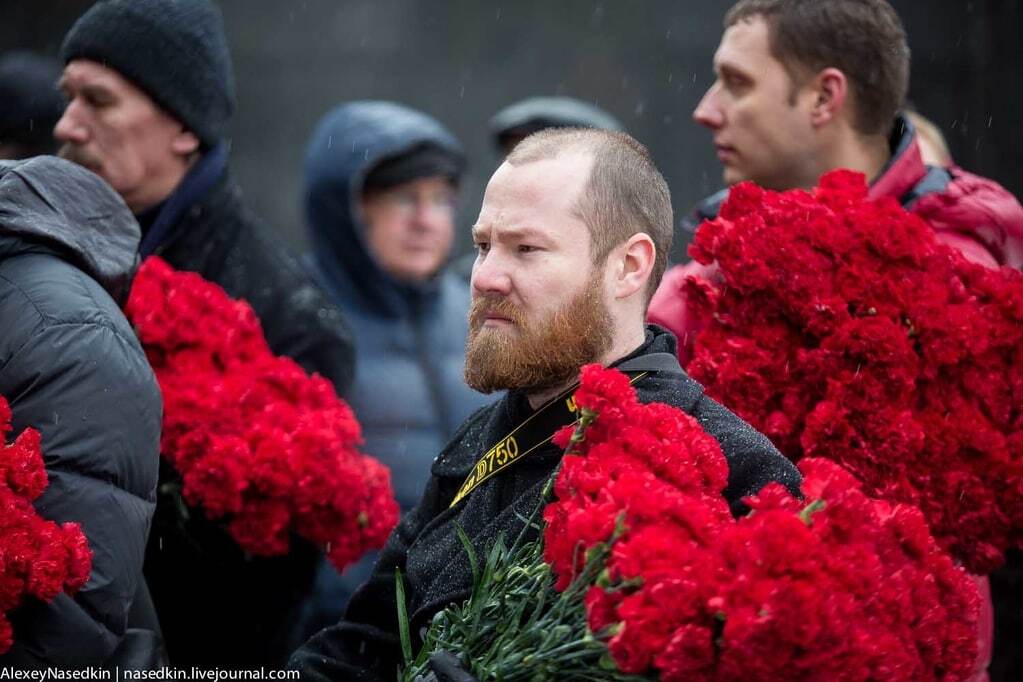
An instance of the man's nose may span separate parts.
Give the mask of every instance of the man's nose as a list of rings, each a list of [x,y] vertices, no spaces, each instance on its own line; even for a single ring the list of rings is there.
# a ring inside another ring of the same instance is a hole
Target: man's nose
[[[452,206],[439,200],[417,200],[412,216],[414,224],[421,229],[437,232],[452,229],[455,216],[455,212]]]
[[[473,267],[470,283],[473,290],[479,294],[507,296],[511,290],[511,274],[504,259],[492,250],[484,253],[479,253]]]
[[[88,140],[88,128],[81,122],[81,117],[76,100],[72,100],[66,107],[64,112],[54,128],[53,134],[56,139],[61,142],[82,143]]]
[[[693,118],[695,122],[712,130],[720,128],[724,123],[724,115],[717,101],[719,89],[719,84],[715,83],[706,92],[693,112]]]

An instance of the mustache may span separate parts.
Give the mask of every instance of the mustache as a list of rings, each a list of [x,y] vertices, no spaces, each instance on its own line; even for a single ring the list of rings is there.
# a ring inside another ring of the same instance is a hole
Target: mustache
[[[65,143],[58,151],[58,156],[66,160],[71,161],[79,165],[92,169],[97,168],[101,165],[97,156],[86,151],[83,147],[69,143]]]
[[[468,316],[470,329],[479,329],[488,315],[495,315],[509,319],[516,324],[520,324],[522,320],[522,314],[517,307],[505,298],[479,296],[472,299]]]

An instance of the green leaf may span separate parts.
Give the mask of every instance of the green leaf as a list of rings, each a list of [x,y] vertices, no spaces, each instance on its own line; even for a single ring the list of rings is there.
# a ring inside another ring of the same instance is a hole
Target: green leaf
[[[469,561],[473,576],[473,582],[474,586],[478,586],[480,578],[479,573],[478,558],[474,548],[470,539],[460,524],[455,523],[454,528],[468,556]]]
[[[406,602],[406,597],[400,568],[395,567],[395,584],[397,608],[398,612],[399,632],[404,663],[406,667],[410,665],[413,659]]]

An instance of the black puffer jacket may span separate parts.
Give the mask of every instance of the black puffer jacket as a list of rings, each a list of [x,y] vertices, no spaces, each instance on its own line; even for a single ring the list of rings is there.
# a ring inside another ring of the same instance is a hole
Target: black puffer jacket
[[[137,261],[139,227],[119,197],[93,173],[51,156],[0,165],[0,369],[0,392],[11,404],[15,435],[30,426],[40,431],[50,485],[34,505],[43,517],[59,522],[80,522],[94,554],[92,575],[84,588],[73,598],[61,594],[51,603],[28,602],[14,614],[15,646],[0,659],[0,668],[98,665],[110,657],[123,639],[132,602],[141,583],[144,549],[154,509],[162,404],[157,383],[131,328],[118,307],[128,291]]]
[[[451,603],[466,599],[471,591],[471,569],[454,527],[459,524],[471,539],[479,556],[484,556],[498,535],[517,537],[526,519],[539,503],[541,489],[561,458],[561,450],[549,443],[475,489],[461,505],[449,510],[449,505],[479,456],[532,413],[524,396],[513,391],[498,402],[475,412],[434,462],[431,478],[421,503],[403,519],[391,535],[369,581],[354,595],[342,622],[317,634],[292,657],[290,666],[301,671],[303,680],[391,680],[401,659],[395,596],[395,569],[400,569],[405,582],[412,634],[427,626],[435,613]],[[675,366],[677,371],[652,374],[634,383],[641,402],[663,401],[690,413],[720,442],[730,468],[728,486],[724,493],[736,512],[741,509],[740,498],[754,493],[770,481],[780,481],[795,492],[800,480],[797,470],[765,438],[732,413],[704,395],[702,388]],[[644,345],[623,361],[654,353],[676,353],[674,336],[651,325]]]

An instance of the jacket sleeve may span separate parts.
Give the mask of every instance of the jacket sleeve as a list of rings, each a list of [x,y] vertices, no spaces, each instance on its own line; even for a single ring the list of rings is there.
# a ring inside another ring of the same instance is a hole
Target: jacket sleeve
[[[229,293],[236,296],[242,290],[259,318],[269,346],[275,354],[292,358],[308,372],[315,372],[332,382],[338,395],[344,397],[355,377],[355,351],[353,338],[347,322],[340,310],[302,268],[289,249],[270,236],[268,227],[252,220],[251,244],[242,244],[228,254],[221,283]]]
[[[302,275],[290,290],[277,301],[277,311],[269,316],[280,321],[275,325],[266,325],[264,329],[268,343],[275,354],[292,358],[308,372],[316,372],[332,382],[339,396],[345,396],[354,378],[355,353],[353,337],[346,321],[340,311],[312,281]]]
[[[802,497],[800,486],[802,481],[800,473],[792,463],[779,452],[767,438],[735,414],[704,394],[694,408],[692,414],[708,432],[718,440],[729,466],[728,484],[724,492],[734,516],[740,516],[750,511],[741,499],[755,494],[769,482],[780,482],[795,495]]]
[[[363,682],[395,679],[398,667],[402,660],[400,645],[395,580],[397,570],[405,571],[407,553],[412,543],[432,516],[440,498],[436,478],[431,477],[420,504],[404,516],[390,536],[368,581],[355,592],[340,623],[320,631],[294,653],[287,667],[300,671],[303,681],[326,682],[334,680],[356,680]]]
[[[136,340],[105,320],[94,323],[40,324],[0,371],[5,393],[12,409],[15,434],[30,426],[40,431],[49,486],[34,503],[40,516],[61,523],[70,521],[80,523],[94,556],[90,580],[73,598],[63,593],[48,605],[31,599],[14,613],[15,645],[0,661],[0,666],[37,667],[48,665],[75,667],[98,664],[111,655],[124,635],[128,613],[141,577],[144,549],[155,503],[162,404],[157,383]]]

